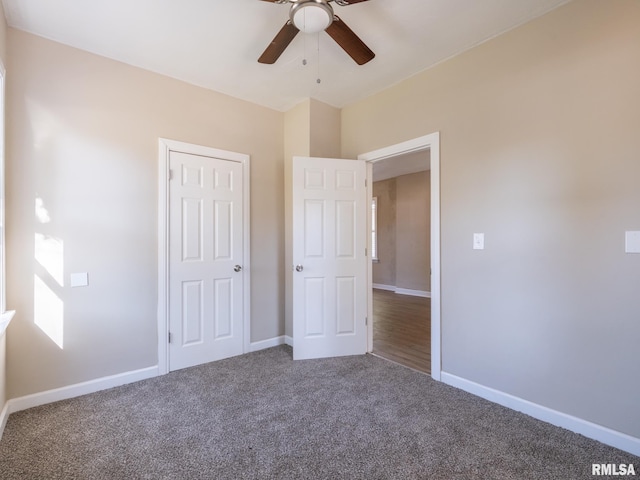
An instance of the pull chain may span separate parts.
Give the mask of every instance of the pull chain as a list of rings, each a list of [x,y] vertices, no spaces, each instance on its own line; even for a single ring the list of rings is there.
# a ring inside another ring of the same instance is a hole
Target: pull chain
[[[316,36],[317,64],[317,69],[316,73],[317,73],[316,83],[319,84],[321,83],[320,72],[320,32],[318,32]],[[303,67],[308,65],[307,54],[308,53],[307,48],[307,35],[305,35],[303,39],[303,50],[304,48],[302,63]]]
[[[307,41],[307,35],[304,35],[303,38],[303,56],[302,65],[305,66],[307,65],[307,44],[306,39]]]
[[[318,33],[317,36],[317,76],[316,83],[319,84],[321,83],[320,72],[320,33]]]

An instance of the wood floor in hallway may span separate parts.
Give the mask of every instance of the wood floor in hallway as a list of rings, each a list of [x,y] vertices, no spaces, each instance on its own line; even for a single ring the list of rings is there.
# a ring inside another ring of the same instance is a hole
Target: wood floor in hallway
[[[430,349],[430,324],[431,300],[427,298],[397,294],[389,291],[373,289],[373,353],[387,359],[426,373],[430,373],[431,360]]]

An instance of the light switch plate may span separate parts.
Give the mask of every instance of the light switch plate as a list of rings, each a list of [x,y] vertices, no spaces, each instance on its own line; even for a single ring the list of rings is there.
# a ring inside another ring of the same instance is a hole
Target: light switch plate
[[[484,248],[484,233],[474,233],[473,236],[473,249],[476,250],[483,250]]]
[[[640,231],[625,231],[625,253],[640,253]]]
[[[80,287],[87,286],[88,284],[88,273],[84,272],[82,273],[71,273],[70,278],[70,286],[73,287]]]

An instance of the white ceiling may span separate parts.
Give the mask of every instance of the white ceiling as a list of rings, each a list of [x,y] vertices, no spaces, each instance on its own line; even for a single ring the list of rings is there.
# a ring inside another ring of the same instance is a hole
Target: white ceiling
[[[400,155],[384,159],[373,163],[373,181],[375,182],[423,171],[430,170],[430,151],[420,151]]]
[[[336,12],[376,54],[376,59],[360,67],[325,33],[305,35],[300,33],[274,65],[258,64],[258,58],[288,18],[288,6],[257,0],[3,0],[8,25],[40,36],[281,111],[286,111],[304,99],[311,97],[339,108],[366,97],[561,5],[569,0],[372,0],[344,7],[332,3]]]

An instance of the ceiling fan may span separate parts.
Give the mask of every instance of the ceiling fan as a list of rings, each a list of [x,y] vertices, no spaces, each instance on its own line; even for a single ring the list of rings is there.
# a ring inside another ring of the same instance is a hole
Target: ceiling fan
[[[273,64],[280,56],[299,32],[315,33],[325,30],[355,62],[362,65],[373,59],[376,55],[369,48],[334,12],[330,2],[335,1],[337,5],[345,6],[369,0],[261,0],[279,4],[291,3],[290,17],[257,61],[264,64]]]

